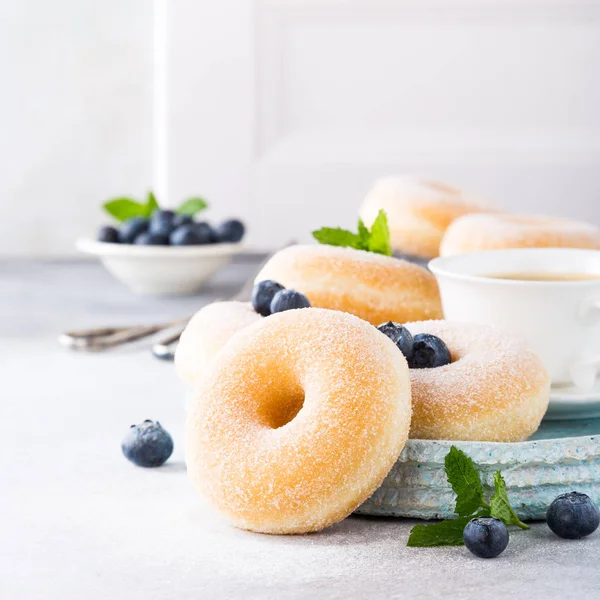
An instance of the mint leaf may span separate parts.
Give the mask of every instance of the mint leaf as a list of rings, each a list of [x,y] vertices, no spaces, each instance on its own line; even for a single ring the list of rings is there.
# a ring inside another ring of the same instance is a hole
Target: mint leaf
[[[362,219],[359,218],[358,223],[358,236],[360,240],[361,249],[365,250],[369,250],[369,243],[371,234],[368,229],[365,225]]]
[[[109,214],[119,221],[122,222],[130,218],[140,216],[147,216],[147,209],[146,205],[140,203],[130,198],[122,197],[124,198],[116,198],[105,203],[103,207]]]
[[[318,243],[369,251],[390,256],[392,255],[389,231],[387,224],[387,218],[385,212],[381,209],[370,231],[365,225],[361,218],[358,222],[358,234],[345,229],[324,227],[311,233]]]
[[[177,214],[193,216],[197,213],[207,208],[208,204],[205,200],[199,197],[194,197],[188,199],[181,204],[175,211]]]
[[[146,215],[144,216],[150,217],[154,211],[159,209],[159,205],[152,191],[150,191],[147,196],[146,209]]]
[[[490,516],[500,519],[507,525],[514,525],[523,529],[529,529],[529,526],[521,522],[509,502],[504,479],[498,470],[494,475],[495,493],[491,499],[490,506],[484,501],[482,484],[478,473],[473,462],[466,454],[452,445],[450,451],[445,459],[445,468],[448,481],[457,495],[455,512],[460,516],[456,519],[444,521],[428,525],[417,525],[412,528],[407,545],[414,547],[426,547],[450,545],[458,546],[463,544],[463,529],[470,520],[477,517]]]
[[[373,252],[389,256],[392,256],[392,250],[390,238],[390,234],[385,211],[380,210],[377,217],[371,227],[369,243],[368,249]]]
[[[483,494],[483,489],[479,475],[472,460],[465,453],[453,446],[445,459],[445,469],[448,482],[451,486],[457,497],[455,511],[458,515],[463,516],[471,515],[479,508],[490,508],[484,501]]]
[[[495,493],[492,497],[490,502],[491,506],[491,516],[502,520],[507,525],[515,525],[523,529],[531,528],[520,520],[511,506],[507,494],[505,481],[500,471],[494,473],[494,479]]]
[[[415,547],[456,546],[464,545],[463,534],[464,528],[471,519],[471,516],[464,516],[456,519],[443,521],[432,524],[424,525],[416,525],[412,529],[406,546]]]
[[[359,236],[350,231],[339,228],[332,228],[324,227],[311,233],[313,236],[319,243],[336,246],[349,247],[357,249],[361,249],[361,240]]]

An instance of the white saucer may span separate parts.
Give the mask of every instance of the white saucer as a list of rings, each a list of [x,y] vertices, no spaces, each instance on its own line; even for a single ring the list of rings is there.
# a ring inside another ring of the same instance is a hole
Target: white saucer
[[[594,387],[590,390],[583,392],[573,386],[561,386],[552,387],[550,395],[550,402],[548,410],[544,418],[550,420],[583,419],[600,418],[600,379],[598,379]]]

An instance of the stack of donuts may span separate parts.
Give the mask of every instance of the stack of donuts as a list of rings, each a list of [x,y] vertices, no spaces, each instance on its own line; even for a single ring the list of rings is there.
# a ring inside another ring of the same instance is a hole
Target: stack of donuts
[[[257,276],[251,303],[221,302],[204,307],[191,320],[183,334],[176,355],[176,369],[192,392],[186,427],[187,470],[194,484],[212,505],[238,527],[264,533],[301,533],[319,530],[345,518],[375,491],[394,464],[409,438],[492,441],[520,441],[528,438],[539,426],[549,401],[549,378],[539,358],[523,344],[490,327],[443,322],[437,282],[428,270],[401,259],[352,248],[317,245],[288,247],[273,256]],[[445,205],[444,228],[451,217],[480,204],[453,190],[461,209]],[[430,199],[448,191],[431,186]]]
[[[512,215],[501,211],[483,198],[449,185],[412,176],[385,177],[377,181],[368,193],[360,210],[360,215],[366,224],[370,225],[380,210],[386,210],[393,248],[398,254],[427,259],[480,250],[517,248],[558,247],[600,249],[600,228],[587,223],[561,218],[533,215]]]

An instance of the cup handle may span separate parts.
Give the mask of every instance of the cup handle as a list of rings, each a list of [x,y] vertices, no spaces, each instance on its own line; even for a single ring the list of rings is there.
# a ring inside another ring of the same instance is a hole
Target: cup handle
[[[571,365],[569,371],[571,379],[576,387],[583,391],[588,391],[593,388],[596,382],[597,375],[600,368],[600,355],[595,356],[586,356]]]
[[[582,390],[589,390],[594,387],[597,375],[600,368],[600,355],[595,355],[584,355],[574,362],[569,369],[571,378],[575,386]],[[592,298],[585,299],[580,308],[580,317],[584,323],[590,325],[600,321],[600,298]]]
[[[592,324],[600,320],[600,298],[591,297],[586,299],[581,305],[579,311],[579,318],[586,324]]]

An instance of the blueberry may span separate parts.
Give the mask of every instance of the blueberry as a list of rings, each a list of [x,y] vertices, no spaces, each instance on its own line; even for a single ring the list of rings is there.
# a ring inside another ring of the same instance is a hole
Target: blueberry
[[[156,233],[151,233],[149,230],[138,235],[134,240],[134,244],[139,245],[169,245],[169,240],[168,236]]]
[[[245,231],[245,226],[240,220],[232,219],[223,222],[216,228],[215,233],[216,241],[221,242],[229,242],[233,243],[238,242],[243,238]]]
[[[560,537],[568,539],[579,539],[591,534],[600,526],[600,512],[597,506],[586,494],[573,491],[558,496],[551,504],[547,511],[546,520],[549,527],[554,533]]]
[[[147,231],[149,223],[147,218],[143,217],[133,217],[128,219],[122,223],[119,233],[119,241],[122,243],[133,243],[136,237],[141,233]]]
[[[173,216],[172,223],[173,227],[176,228],[182,225],[189,224],[193,224],[193,218],[191,215],[183,214],[176,214]]]
[[[119,234],[118,230],[114,227],[110,226],[103,226],[98,233],[97,240],[102,242],[113,243],[119,243]]]
[[[403,325],[389,321],[378,326],[377,329],[383,333],[393,341],[403,354],[407,360],[411,357],[413,350],[413,337],[409,331]]]
[[[170,244],[176,246],[193,245],[197,245],[205,243],[196,231],[195,224],[186,224],[188,225],[183,225],[175,229],[171,234],[169,238]]]
[[[198,237],[202,241],[198,242],[202,244],[207,244],[215,242],[215,233],[211,226],[206,222],[198,222],[192,224],[192,228],[193,227]]]
[[[430,368],[443,366],[451,363],[451,357],[449,349],[441,339],[431,334],[416,334],[413,338],[413,351],[411,356],[408,361],[410,368]]]
[[[464,542],[467,549],[480,558],[494,558],[503,552],[507,547],[509,540],[509,534],[506,525],[499,519],[488,517],[473,518],[466,526],[463,533]]]
[[[284,289],[275,293],[270,305],[270,309],[271,313],[276,313],[294,309],[310,308],[310,302],[306,296],[292,289]]]
[[[280,284],[272,280],[264,280],[254,285],[251,300],[255,311],[263,316],[267,316],[271,314],[271,303],[276,293],[286,288]]]
[[[149,233],[156,234],[168,237],[174,229],[173,221],[175,215],[173,211],[167,210],[156,210],[151,217],[149,225]]]
[[[145,420],[144,422],[138,425],[132,425],[123,440],[121,445],[123,453],[128,460],[138,466],[145,467],[158,467],[165,463],[167,459],[172,455],[174,445],[172,438],[168,432],[162,427],[158,421]]]

